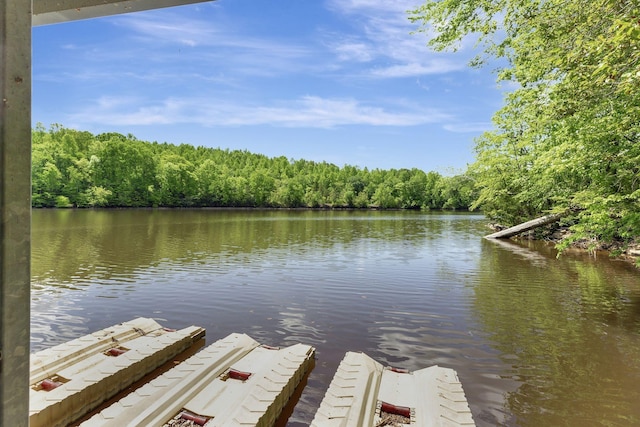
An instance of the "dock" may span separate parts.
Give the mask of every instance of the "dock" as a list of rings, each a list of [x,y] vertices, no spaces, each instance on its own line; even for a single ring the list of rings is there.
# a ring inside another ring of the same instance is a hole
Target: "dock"
[[[273,426],[297,389],[315,365],[315,347],[299,343],[281,348],[262,344],[245,334],[232,333],[181,361],[174,359],[206,334],[203,328],[192,326],[178,331],[165,328],[152,319],[138,318],[36,353],[31,356],[30,422],[31,427],[78,425],[82,427],[134,427],[138,426],[175,427],[200,426],[212,427]],[[449,426],[475,426],[456,371],[435,365],[413,372],[384,366],[363,353],[347,352],[338,369],[312,422],[312,427]],[[129,389],[133,383],[170,360],[175,366],[155,372]]]

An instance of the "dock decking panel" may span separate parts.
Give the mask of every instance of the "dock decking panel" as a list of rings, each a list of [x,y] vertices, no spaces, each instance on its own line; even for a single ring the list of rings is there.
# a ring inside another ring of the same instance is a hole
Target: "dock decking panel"
[[[31,376],[36,380],[31,384],[30,397],[29,423],[31,427],[50,427],[63,426],[79,418],[151,371],[185,350],[204,335],[204,329],[193,326],[177,331],[166,331],[153,320],[140,318],[86,336],[35,354],[30,357],[37,362],[33,367]],[[55,378],[60,385],[48,391],[42,389],[41,380]],[[114,346],[128,350],[117,356],[110,356],[103,353]]]
[[[220,426],[269,426],[273,424],[311,364],[315,350],[309,346],[299,344],[278,350],[261,347],[256,341],[243,334],[232,334],[212,344],[198,353],[85,422],[81,427],[134,426],[163,426],[184,409],[200,416],[210,417],[207,427]],[[226,377],[230,369],[251,373],[250,377],[243,381]]]
[[[314,427],[346,427],[369,426],[373,425],[376,402],[383,366],[365,354],[352,352],[347,352],[340,365],[311,424]]]
[[[53,375],[63,369],[78,363],[90,355],[106,351],[117,343],[122,343],[138,337],[150,334],[160,334],[163,329],[155,320],[147,318],[138,318],[87,335],[40,351],[30,356],[30,384],[33,385],[40,381]]]
[[[410,410],[410,421],[406,424],[393,424],[419,427],[436,426],[475,426],[462,386],[454,370],[437,366],[433,366],[412,372],[398,372],[384,367],[365,354],[348,352],[339,367],[311,424],[312,427],[372,427],[384,424],[381,409],[383,403]]]

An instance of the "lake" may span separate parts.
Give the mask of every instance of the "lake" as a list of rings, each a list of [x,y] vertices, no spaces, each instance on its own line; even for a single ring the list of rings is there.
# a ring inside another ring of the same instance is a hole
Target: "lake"
[[[610,260],[605,254],[568,253],[557,259],[555,249],[542,241],[523,244],[485,240],[487,220],[479,214],[439,212],[266,210],[141,210],[34,210],[32,221],[32,352],[138,317],[152,317],[170,329],[196,325],[206,328],[208,344],[233,332],[246,333],[263,344],[285,346],[300,342],[317,348],[317,361],[287,426],[308,426],[345,352],[362,351],[384,364],[415,370],[436,364],[457,370],[478,426],[640,426],[640,272],[626,262]]]

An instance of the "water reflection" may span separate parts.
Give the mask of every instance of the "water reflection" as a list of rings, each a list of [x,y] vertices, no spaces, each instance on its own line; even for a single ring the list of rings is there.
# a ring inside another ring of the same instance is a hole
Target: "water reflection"
[[[232,263],[247,259],[249,253],[284,248],[294,255],[307,250],[331,249],[335,245],[348,245],[356,240],[362,243],[376,244],[380,238],[390,239],[414,246],[426,238],[437,239],[441,222],[407,223],[392,215],[367,215],[351,212],[270,211],[182,210],[175,211],[149,210],[82,211],[74,210],[36,210],[34,216],[32,233],[39,250],[34,252],[33,277],[49,277],[61,283],[67,279],[99,279],[108,271],[116,269],[124,274],[134,273],[138,269],[158,266],[169,261],[227,262],[229,257],[233,257]]]
[[[640,423],[640,390],[637,386],[640,375],[640,354],[638,298],[639,293],[637,273],[609,262],[599,263],[584,257],[541,262],[539,256],[515,257],[513,249],[485,241],[478,277],[474,286],[474,310],[502,360],[512,365],[506,375],[519,382],[518,388],[507,395],[507,410],[517,417],[517,425],[528,426],[553,425],[632,425]],[[538,244],[539,254],[549,250]]]
[[[289,421],[290,426],[308,425],[345,351],[364,351],[385,364],[417,370],[435,363],[458,370],[479,426],[588,425],[629,425],[638,420],[640,360],[640,282],[638,272],[621,263],[570,254],[558,260],[552,247],[536,244],[495,243],[483,239],[485,220],[479,215],[408,212],[352,212],[186,210],[118,210],[106,211],[38,210],[33,213],[32,347],[33,351],[139,316],[153,317],[168,326],[179,328],[194,324],[206,327],[208,343],[234,332],[244,332],[266,344],[281,346],[301,342],[317,347],[317,364]]]
[[[547,254],[546,255],[538,249],[524,245],[522,242],[515,241],[508,239],[492,239],[487,241],[494,245],[496,245],[505,250],[510,252],[516,257],[524,258],[534,266],[543,268],[546,267],[548,261],[551,257]]]

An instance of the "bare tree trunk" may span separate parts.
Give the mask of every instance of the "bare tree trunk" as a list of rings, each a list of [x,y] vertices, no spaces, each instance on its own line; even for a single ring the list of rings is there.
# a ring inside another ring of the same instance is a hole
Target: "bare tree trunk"
[[[484,237],[488,239],[493,239],[508,238],[516,235],[554,222],[571,212],[570,210],[564,212],[545,216],[532,220],[523,223],[489,235]]]

